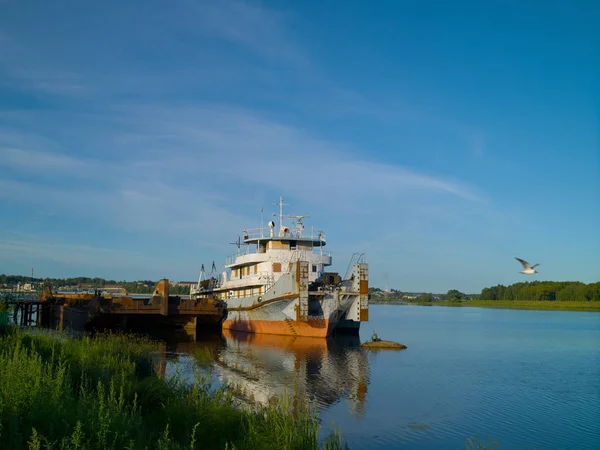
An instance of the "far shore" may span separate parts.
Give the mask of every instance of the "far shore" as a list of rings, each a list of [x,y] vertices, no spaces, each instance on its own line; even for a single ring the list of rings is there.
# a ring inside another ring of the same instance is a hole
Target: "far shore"
[[[376,299],[371,299],[370,303],[374,305],[405,305],[428,306],[459,307],[477,307],[507,309],[540,310],[575,311],[600,312],[600,302],[596,301],[538,301],[516,300],[472,300],[457,302],[433,301],[435,302],[412,302],[400,300],[384,301],[380,301]]]

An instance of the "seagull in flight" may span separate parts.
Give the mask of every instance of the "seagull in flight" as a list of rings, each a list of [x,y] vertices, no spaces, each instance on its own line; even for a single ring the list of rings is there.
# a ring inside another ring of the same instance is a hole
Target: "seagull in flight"
[[[524,271],[520,272],[521,274],[532,275],[536,273],[539,273],[534,269],[540,264],[536,264],[532,266],[526,261],[522,259],[515,257],[523,266]]]

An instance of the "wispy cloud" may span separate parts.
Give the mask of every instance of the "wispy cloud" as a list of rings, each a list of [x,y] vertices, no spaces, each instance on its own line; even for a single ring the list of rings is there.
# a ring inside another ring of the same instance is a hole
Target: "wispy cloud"
[[[227,176],[274,188],[288,189],[305,193],[308,199],[319,192],[340,188],[340,195],[366,196],[403,194],[409,191],[428,190],[457,196],[468,200],[481,201],[486,199],[485,195],[466,183],[451,180],[441,175],[434,176],[407,167],[373,161],[371,148],[358,149],[347,143],[325,140],[292,126],[273,121],[247,111],[222,108],[149,109],[145,108],[130,114],[139,145],[146,145],[156,141],[155,135],[167,141],[166,147],[172,149],[164,160],[158,159],[154,163],[184,170],[192,170],[210,174],[220,173]],[[299,189],[290,184],[290,173],[306,174],[308,178],[306,185]],[[155,148],[154,153],[166,154],[163,149]],[[143,129],[152,131],[144,133]]]
[[[184,3],[192,14],[183,13],[187,18],[185,24],[190,30],[194,30],[212,37],[222,38],[250,49],[254,52],[278,63],[297,65],[306,68],[311,66],[309,59],[304,53],[300,46],[293,43],[293,39],[288,30],[292,18],[284,12],[264,7],[260,3],[234,0],[218,0],[199,3],[190,1]]]
[[[194,262],[188,259],[175,259],[164,252],[160,253],[155,249],[144,249],[140,251],[134,251],[113,247],[107,247],[73,243],[70,239],[54,238],[50,240],[47,236],[31,234],[16,233],[0,229],[2,236],[0,242],[0,274],[8,268],[10,273],[19,273],[13,268],[18,267],[21,273],[28,273],[32,266],[35,270],[35,275],[41,277],[82,276],[100,276],[116,279],[157,279],[164,276],[178,280],[181,274],[186,272],[186,265],[189,265],[189,275],[196,273]]]
[[[257,210],[284,194],[297,208],[320,214],[320,224],[337,229],[339,242],[356,243],[355,230],[365,229],[361,239],[377,238],[385,228],[381,214],[398,229],[413,232],[442,210],[460,224],[464,215],[477,216],[490,208],[487,194],[457,174],[413,164],[409,156],[418,150],[408,147],[392,163],[381,158],[375,146],[366,139],[359,142],[341,133],[329,133],[327,127],[350,116],[365,118],[368,126],[395,126],[398,121],[430,125],[457,133],[475,155],[482,154],[486,143],[482,133],[441,120],[413,105],[397,102],[391,109],[335,82],[313,62],[294,32],[297,16],[256,3],[233,0],[198,2],[183,0],[168,4],[151,0],[144,12],[133,3],[114,5],[96,4],[73,21],[48,4],[24,11],[13,3],[0,23],[5,30],[0,36],[2,83],[43,103],[43,109],[0,107],[0,202],[27,210],[27,215],[49,217],[72,225],[48,237],[41,226],[40,236],[32,238],[0,238],[3,254],[39,255],[51,261],[91,263],[96,259],[140,266],[152,253],[147,251],[117,252],[86,245],[87,236],[97,233],[114,236],[122,242],[133,236],[170,246],[192,261],[222,257],[225,248],[241,227],[257,224]]]
[[[89,160],[52,151],[7,148],[0,146],[1,164],[23,174],[45,171],[51,173],[51,179],[0,180],[2,194],[6,201],[30,203],[66,215],[87,215],[115,229],[173,235],[198,243],[210,241],[200,236],[218,236],[223,242],[241,226],[247,224],[247,218],[238,208],[247,208],[247,198],[238,194],[266,191],[293,197],[308,205],[325,194],[330,209],[351,215],[359,204],[363,215],[376,213],[382,202],[406,207],[424,202],[431,205],[447,204],[453,198],[466,203],[487,201],[485,195],[466,183],[404,167],[373,161],[368,149],[357,149],[348,144],[321,139],[302,130],[243,110],[220,107],[185,109],[125,107],[91,137],[100,146],[113,146],[110,153]],[[52,183],[52,177],[67,181],[60,187]],[[65,122],[63,132],[70,128]]]
[[[80,171],[88,169],[91,166],[87,162],[61,154],[19,149],[0,146],[0,166],[11,167],[22,170],[45,171],[73,171],[75,175]]]
[[[131,264],[139,264],[141,255],[135,252],[119,249],[96,247],[88,245],[76,245],[66,242],[49,242],[41,237],[37,236],[28,236],[27,240],[11,237],[0,240],[0,249],[5,257],[32,257],[42,259],[50,259],[59,262],[92,265],[105,264],[105,259],[109,258],[113,261],[118,263],[121,267],[126,267]]]

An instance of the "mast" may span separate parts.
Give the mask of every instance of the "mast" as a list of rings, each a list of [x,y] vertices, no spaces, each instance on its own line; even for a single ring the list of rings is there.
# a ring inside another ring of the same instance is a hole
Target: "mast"
[[[263,213],[263,209],[262,207],[260,211],[261,213],[261,238],[264,237],[264,226]]]
[[[280,220],[280,233],[283,229],[283,203],[282,196],[280,196],[279,204],[280,210],[279,216]]]
[[[274,204],[279,206],[279,220],[280,226],[279,237],[283,237],[284,234],[283,229],[284,229],[283,222],[283,206],[287,206],[289,205],[283,203],[282,195],[281,197],[280,195],[279,203]],[[277,216],[274,212],[272,216]]]

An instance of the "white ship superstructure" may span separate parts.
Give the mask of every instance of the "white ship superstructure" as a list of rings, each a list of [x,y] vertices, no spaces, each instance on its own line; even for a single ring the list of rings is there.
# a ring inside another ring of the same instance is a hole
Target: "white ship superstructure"
[[[223,273],[218,277],[213,273],[206,281],[202,273],[197,286],[192,286],[190,293],[192,298],[217,297],[227,304],[227,314],[222,327],[233,330],[259,333],[310,336],[328,336],[335,328],[358,331],[361,322],[368,320],[368,266],[363,255],[354,254],[345,276],[341,277],[338,273],[324,271],[332,262],[331,253],[323,251],[326,241],[325,233],[321,231],[306,233],[304,222],[310,216],[287,216],[294,221],[291,228],[284,224],[283,201],[280,197],[279,206],[279,227],[271,220],[265,228],[243,230],[243,239],[238,237],[238,252],[227,259]]]

